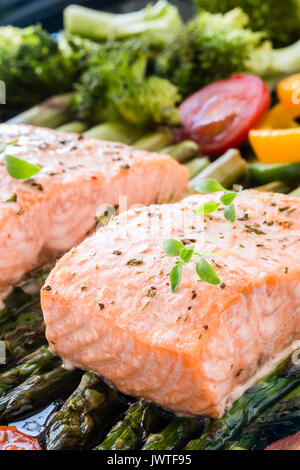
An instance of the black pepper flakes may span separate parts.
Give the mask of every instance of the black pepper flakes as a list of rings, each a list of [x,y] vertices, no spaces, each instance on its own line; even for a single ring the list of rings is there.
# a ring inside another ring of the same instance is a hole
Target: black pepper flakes
[[[135,266],[142,265],[143,263],[143,261],[141,260],[136,259],[132,259],[127,262],[127,266]]]
[[[118,250],[114,250],[113,253],[113,254],[118,256],[122,255],[122,252]]]
[[[49,285],[46,285],[43,289],[44,290],[49,291],[53,288]]]
[[[103,303],[98,303],[98,308],[99,306],[100,310],[103,310],[105,307]]]

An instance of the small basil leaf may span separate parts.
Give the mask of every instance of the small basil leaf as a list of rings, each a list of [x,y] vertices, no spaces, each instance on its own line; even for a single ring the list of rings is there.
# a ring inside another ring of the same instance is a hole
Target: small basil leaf
[[[210,284],[215,285],[219,285],[221,282],[218,276],[212,267],[204,258],[200,258],[196,266],[196,271],[201,280]]]
[[[171,287],[172,292],[176,292],[179,288],[181,282],[182,274],[182,264],[177,264],[179,265],[175,265],[171,271],[170,275],[170,279]]]
[[[179,255],[181,251],[184,246],[182,243],[174,239],[167,239],[163,241],[163,248],[167,255],[173,257],[179,256]]]
[[[35,175],[40,171],[40,167],[37,166],[17,157],[9,155],[5,155],[5,163],[6,169],[10,176],[15,179],[20,179],[24,180],[29,178]]]
[[[195,188],[197,192],[206,194],[220,191],[224,191],[227,192],[227,191],[217,180],[211,179],[204,179],[200,181],[199,182]]]
[[[227,206],[224,210],[224,215],[226,219],[232,222],[234,222],[236,218],[235,208],[233,204],[231,202],[231,204]]]
[[[229,193],[224,194],[220,199],[223,204],[227,206],[231,204],[235,199],[237,197],[237,193],[233,192],[229,192]]]
[[[219,208],[220,204],[215,202],[208,202],[197,208],[194,212],[197,215],[202,215],[209,214],[214,212]]]
[[[180,257],[182,261],[186,262],[186,263],[190,261],[193,256],[195,247],[193,246],[195,245],[190,245],[183,248],[182,249],[180,253]]]

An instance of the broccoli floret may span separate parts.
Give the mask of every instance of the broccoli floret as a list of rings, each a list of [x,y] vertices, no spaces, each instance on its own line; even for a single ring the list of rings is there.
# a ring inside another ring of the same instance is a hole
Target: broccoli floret
[[[233,73],[245,71],[245,63],[251,52],[261,42],[262,34],[253,32],[246,28],[248,17],[241,9],[237,8],[224,15],[203,12],[183,28],[178,36],[159,56],[157,62],[157,73],[168,79],[179,88],[181,95],[185,97],[211,82],[229,76]]]
[[[225,13],[236,7],[242,8],[249,16],[250,20],[249,27],[254,31],[266,31],[268,37],[273,43],[277,47],[290,44],[299,39],[300,35],[300,0],[195,0],[195,4],[200,11],[203,9],[213,13]]]
[[[271,88],[282,78],[285,76],[294,74],[300,72],[300,40],[289,46],[278,49],[274,49],[271,42],[266,41],[258,48],[252,52],[248,61],[247,60],[248,71],[262,77],[269,84]]]
[[[154,4],[150,3],[142,10],[131,13],[121,14],[117,14],[98,11],[77,5],[71,5],[66,8],[64,12],[64,18],[65,30],[73,34],[77,34],[83,37],[91,38],[96,41],[120,40],[132,37],[139,37],[144,39],[148,44],[159,48],[172,41],[174,37],[182,25],[182,20],[178,11],[178,8],[165,0],[160,0]]]
[[[0,27],[0,80],[5,81],[7,102],[9,105],[22,107],[31,106],[52,95],[70,90],[74,79],[78,73],[80,68],[79,55],[83,56],[79,51],[83,46],[82,41],[80,48],[77,40],[69,38],[63,38],[60,44],[38,25],[21,29],[10,26]],[[88,48],[85,42],[85,55]]]
[[[144,42],[136,39],[130,39],[120,42],[105,43],[91,58],[87,70],[83,73],[77,89],[74,105],[80,118],[92,123],[97,123],[109,120],[113,121],[122,119],[141,126],[146,124],[159,123],[168,123],[175,119],[176,111],[175,106],[179,98],[176,87],[167,81],[154,77],[146,78],[146,73],[149,60],[152,56],[151,50]]]
[[[115,104],[122,118],[131,123],[140,126],[149,126],[157,124],[180,125],[180,119],[179,112],[176,105],[180,100],[178,89],[167,80],[156,76],[152,76],[139,83],[134,83],[123,87],[119,95],[115,97]]]

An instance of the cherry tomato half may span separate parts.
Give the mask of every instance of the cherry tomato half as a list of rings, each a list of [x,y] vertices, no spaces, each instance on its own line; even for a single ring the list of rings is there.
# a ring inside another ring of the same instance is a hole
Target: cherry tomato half
[[[38,440],[19,431],[18,431],[16,427],[12,426],[0,426],[0,450],[42,450],[39,444]]]
[[[270,93],[263,81],[258,76],[238,74],[228,79],[215,82],[205,87],[188,98],[181,104],[180,109],[181,118],[184,128],[175,133],[175,140],[188,137],[198,143],[203,153],[213,156],[220,155],[230,148],[240,146],[247,138],[249,130],[256,126],[267,110],[270,104]]]

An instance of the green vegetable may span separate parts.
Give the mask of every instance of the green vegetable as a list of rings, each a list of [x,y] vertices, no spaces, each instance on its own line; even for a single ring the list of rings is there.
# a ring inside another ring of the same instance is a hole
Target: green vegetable
[[[213,179],[218,181],[222,186],[227,188],[231,186],[239,181],[246,175],[247,167],[246,161],[241,157],[240,151],[235,149],[231,149],[228,151],[218,159],[207,167],[194,178],[189,182],[189,193],[195,192],[199,184],[202,180]],[[216,189],[216,191],[223,190],[225,189]]]
[[[160,0],[154,4],[148,4],[145,9],[133,13],[123,14],[116,14],[97,11],[76,5],[72,5],[66,8],[64,12],[64,19],[65,29],[70,33],[93,39],[97,41],[117,40],[132,37],[141,37],[146,41],[156,47],[160,47],[173,41],[178,29],[182,26],[182,21],[177,8],[170,3],[164,0]]]
[[[56,128],[66,123],[71,117],[71,113],[69,107],[72,94],[64,94],[55,96],[21,113],[8,121],[11,124],[27,124],[37,126],[52,128]]]
[[[87,70],[83,73],[77,87],[77,91],[73,103],[73,107],[80,119],[96,124],[108,121],[124,121],[141,128],[158,124],[179,124],[179,114],[176,106],[180,99],[177,88],[167,80],[153,76],[147,77],[146,72],[148,63],[151,57],[151,52],[146,44],[140,40],[129,39],[122,42],[114,42],[101,45],[98,51],[91,56]]]
[[[233,440],[238,434],[242,428],[248,425],[261,413],[289,392],[299,384],[300,380],[300,366],[295,364],[291,357],[278,366],[273,373],[259,381],[238,399],[234,403],[229,411],[222,417],[209,423],[206,427],[205,431],[201,437],[192,441],[186,446],[185,450],[218,450],[223,448],[228,442]]]
[[[78,387],[66,401],[60,410],[53,415],[47,427],[46,442],[47,450],[67,450],[84,448],[91,440],[94,433],[100,430],[104,420],[109,410],[113,405],[117,397],[117,393],[103,382],[98,376],[90,372],[88,372],[83,375],[80,383]]]
[[[142,450],[174,450],[181,449],[192,436],[195,432],[200,431],[203,427],[203,420],[190,419],[177,417],[174,417],[166,427],[160,432],[156,434],[150,434]]]
[[[6,422],[25,413],[33,413],[45,406],[53,400],[58,398],[63,394],[70,392],[78,380],[78,371],[69,371],[61,367],[59,367],[44,373],[40,372],[35,374],[20,385],[4,396],[0,397],[0,419]]]
[[[132,144],[143,135],[144,131],[139,128],[130,124],[123,122],[109,122],[100,124],[92,128],[85,132],[86,136],[103,140],[113,141],[117,142],[121,142],[127,144]]]
[[[273,182],[260,186],[254,189],[265,192],[268,192],[281,193],[285,194],[289,193],[294,185],[288,182],[277,181],[273,181]]]
[[[30,163],[22,159],[9,155],[5,155],[5,163],[6,169],[10,176],[15,179],[20,179],[24,180],[29,178],[37,174],[41,169],[39,166]]]
[[[290,393],[271,408],[265,412],[260,416],[242,432],[241,436],[235,441],[228,445],[227,450],[263,450],[270,444],[276,441],[299,431],[300,421],[300,387],[298,387]]]
[[[47,346],[42,346],[31,354],[23,358],[22,361],[17,364],[16,367],[0,373],[0,396],[1,396],[22,383],[31,376],[51,363],[53,356],[49,350]]]
[[[185,246],[177,240],[173,239],[166,239],[163,243],[163,248],[167,255],[171,257],[179,257],[180,259],[175,261],[175,264],[170,273],[170,283],[172,292],[175,292],[179,289],[182,277],[182,272],[183,264],[191,261],[194,255],[199,259],[196,266],[196,272],[201,280],[213,285],[219,285],[221,282],[211,265],[204,258],[208,257],[220,254],[221,253],[212,253],[202,254],[195,252],[194,245]],[[212,208],[209,202],[208,205],[202,207],[201,215],[205,210],[209,213],[212,212]],[[216,210],[214,204],[213,210]]]
[[[64,132],[70,132],[79,133],[79,134],[83,133],[88,130],[87,129],[88,126],[84,123],[80,121],[73,121],[60,126],[56,128],[56,130]]]
[[[75,40],[62,36],[58,43],[49,33],[42,29],[39,24],[22,29],[11,26],[4,26],[0,28],[0,80],[4,81],[6,85],[7,104],[15,106],[31,106],[56,93],[62,93],[71,90],[73,82],[79,74],[83,66],[83,58],[87,56],[87,51],[91,49],[84,40]],[[82,53],[77,51],[82,48]],[[80,41],[81,47],[77,42]]]
[[[254,31],[266,31],[268,36],[276,46],[291,43],[299,38],[300,24],[300,0],[285,0],[287,1],[278,0],[195,0],[196,7],[200,10],[204,9],[212,13],[225,13],[236,7],[240,7],[249,15],[250,21],[249,27]]]
[[[259,162],[255,162],[248,165],[248,173],[251,184],[266,184],[275,181],[295,181],[300,180],[300,163],[282,164],[264,164]]]
[[[160,150],[159,149],[159,153],[167,154],[171,156],[176,160],[181,163],[183,163],[196,157],[200,154],[200,148],[195,142],[186,140],[175,145],[168,146]],[[193,159],[194,163],[192,166],[190,162],[190,172],[195,172],[195,171],[199,172],[200,170],[197,171],[197,167],[203,169],[205,165],[209,164],[209,160],[205,157],[197,159]]]
[[[97,450],[134,450],[138,448],[141,443],[153,428],[158,420],[158,409],[153,405],[144,401],[139,401],[130,406],[123,420],[119,421],[111,430],[103,442],[94,449]]]
[[[173,140],[172,133],[167,129],[160,129],[149,133],[145,135],[140,139],[134,143],[135,147],[143,150],[152,151],[161,151],[166,146],[171,144]]]
[[[234,73],[246,70],[246,63],[251,52],[260,44],[262,36],[260,33],[255,33],[246,28],[248,17],[241,9],[237,8],[223,15],[202,12],[199,16],[183,27],[174,41],[166,47],[157,60],[157,74],[169,79],[177,87],[184,98],[197,91],[204,86],[212,82],[229,76]]]
[[[208,158],[206,157],[198,157],[200,158],[195,158],[189,162],[185,164],[185,165],[189,172],[190,178],[191,179],[195,177],[196,176],[208,166],[209,166],[210,162]]]
[[[266,41],[251,53],[247,62],[247,71],[260,76],[266,81],[270,88],[275,88],[278,81],[288,75],[291,75],[299,72],[300,68],[300,39],[298,41],[289,46],[278,49],[274,49],[271,42]]]

